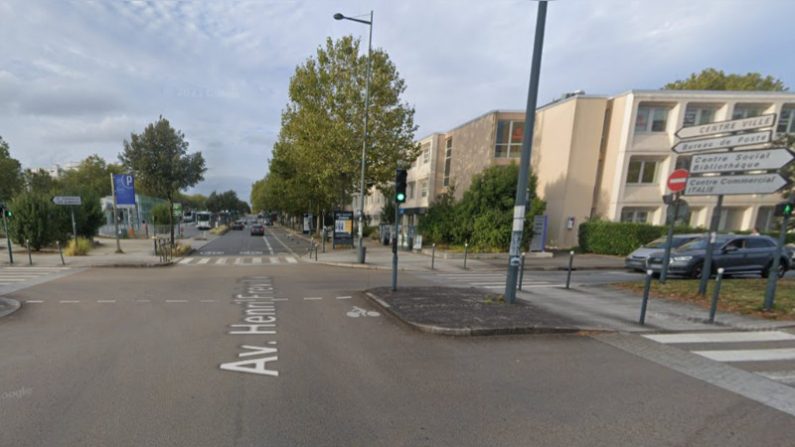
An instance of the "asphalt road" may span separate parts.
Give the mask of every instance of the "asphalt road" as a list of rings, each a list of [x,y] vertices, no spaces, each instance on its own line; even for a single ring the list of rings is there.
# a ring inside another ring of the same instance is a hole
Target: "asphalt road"
[[[285,254],[289,253],[299,256],[306,254],[310,244],[301,238],[293,237],[281,226],[266,226],[264,236],[251,236],[250,231],[251,225],[247,225],[243,230],[232,230],[205,245],[194,256],[252,256]]]
[[[795,435],[794,417],[585,335],[463,338],[439,337],[416,332],[378,311],[357,291],[389,283],[389,273],[299,263],[256,267],[204,265],[151,269],[91,269],[15,292],[14,298],[32,303],[0,322],[0,446],[324,446],[643,445],[789,445]],[[400,285],[428,285],[424,279],[403,274]],[[257,323],[243,321],[254,309]],[[244,324],[268,324],[254,329]],[[234,334],[254,330],[262,334]]]

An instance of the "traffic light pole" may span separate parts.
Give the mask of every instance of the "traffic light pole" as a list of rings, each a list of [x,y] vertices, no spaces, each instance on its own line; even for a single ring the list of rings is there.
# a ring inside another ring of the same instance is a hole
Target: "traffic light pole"
[[[774,302],[777,285],[778,276],[778,272],[780,264],[780,260],[785,242],[788,224],[791,215],[785,213],[783,219],[774,258],[770,269],[768,273],[767,284],[763,308],[766,312],[770,310],[774,307]]]
[[[398,258],[398,242],[399,220],[399,216],[400,203],[396,199],[395,204],[395,217],[393,238],[392,249],[393,254],[392,263],[392,291],[397,291],[397,280]]]
[[[711,275],[714,248],[714,244],[717,234],[723,202],[724,195],[718,195],[717,204],[713,212],[708,236],[704,262],[702,268],[702,273],[699,284],[698,294],[702,296],[706,294],[708,282]]]
[[[678,216],[680,203],[678,194],[672,194],[672,198],[674,201],[674,212],[669,225],[666,240],[663,262],[660,277],[660,282],[665,283],[667,276],[672,246],[673,232],[676,220]]]
[[[5,209],[3,211],[3,218],[4,230],[6,235],[9,258],[10,265],[14,263],[13,256],[12,246],[8,229],[7,218],[7,213]]]

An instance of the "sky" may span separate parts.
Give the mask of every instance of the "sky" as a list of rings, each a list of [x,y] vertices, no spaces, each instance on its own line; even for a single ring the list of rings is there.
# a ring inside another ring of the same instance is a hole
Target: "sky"
[[[403,98],[416,109],[417,138],[449,129],[493,109],[525,109],[537,5],[531,0],[183,0],[0,0],[0,133],[24,167],[47,167],[79,161],[94,153],[115,162],[126,140],[162,115],[186,135],[191,151],[201,151],[207,162],[206,179],[189,192],[234,191],[248,201],[252,182],[265,176],[272,147],[279,133],[281,113],[288,101],[287,88],[295,67],[313,55],[326,38],[351,34],[366,41],[368,26],[354,22],[332,20],[335,11],[354,17],[374,11],[373,46],[386,50],[408,86]],[[795,90],[795,33],[791,33],[791,18],[795,16],[795,0],[557,0],[549,3],[540,83],[539,106],[575,89],[608,96],[632,89],[654,89],[707,67],[742,73],[757,72],[773,75]]]

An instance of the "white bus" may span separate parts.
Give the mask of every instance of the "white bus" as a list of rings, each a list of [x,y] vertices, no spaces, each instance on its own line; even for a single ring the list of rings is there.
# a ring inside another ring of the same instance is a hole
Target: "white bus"
[[[207,230],[211,229],[211,222],[212,214],[208,211],[199,211],[194,213],[196,220],[196,228],[199,230]]]

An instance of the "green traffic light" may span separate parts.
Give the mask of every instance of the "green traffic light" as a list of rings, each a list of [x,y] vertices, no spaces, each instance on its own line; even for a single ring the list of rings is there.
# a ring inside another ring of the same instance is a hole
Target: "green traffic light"
[[[789,203],[784,206],[784,214],[787,215],[791,215],[793,211],[793,205]]]
[[[405,200],[405,194],[402,193],[398,193],[396,197],[398,201],[402,201]]]

